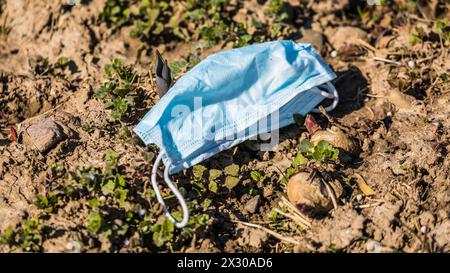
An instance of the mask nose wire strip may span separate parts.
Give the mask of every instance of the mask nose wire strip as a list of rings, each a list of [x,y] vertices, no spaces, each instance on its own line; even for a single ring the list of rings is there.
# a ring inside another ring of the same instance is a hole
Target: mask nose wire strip
[[[163,198],[162,197],[160,192],[156,181],[157,171],[164,154],[160,152],[157,157],[152,168],[151,179],[152,186],[155,192],[158,201],[163,207],[163,209],[167,217],[174,223],[177,228],[182,228],[186,226],[188,222],[189,216],[189,212],[185,201],[183,197],[176,187],[172,182],[169,176],[169,169],[170,165],[166,166],[164,173],[164,180],[166,184],[174,194],[179,201],[180,205],[181,205],[183,214],[183,218],[181,222],[177,222],[175,218],[171,214],[168,209]]]
[[[312,89],[315,91],[321,93],[322,96],[329,99],[333,99],[333,103],[329,106],[324,108],[326,112],[331,111],[336,108],[337,105],[339,100],[339,96],[337,91],[333,84],[331,82],[328,82],[326,83],[327,87],[327,91],[329,92],[323,91],[316,87]],[[317,108],[315,108],[310,112],[318,113],[321,111]]]

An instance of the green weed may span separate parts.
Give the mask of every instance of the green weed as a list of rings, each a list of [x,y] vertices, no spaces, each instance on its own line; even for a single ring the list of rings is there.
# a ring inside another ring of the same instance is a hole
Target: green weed
[[[121,60],[117,59],[113,59],[112,62],[104,67],[104,75],[107,80],[96,93],[96,97],[105,100],[106,102],[104,106],[107,109],[111,109],[111,117],[115,120],[121,121],[124,117],[132,111],[132,107],[135,105],[135,101],[137,86],[135,82],[136,74],[130,66],[125,66]]]
[[[339,150],[333,147],[331,144],[324,140],[319,141],[316,145],[312,144],[309,140],[306,139],[301,141],[298,147],[299,152],[297,154],[292,163],[292,167],[288,168],[283,176],[280,181],[281,184],[286,185],[288,182],[289,177],[298,172],[299,168],[303,166],[309,165],[313,164],[315,168],[320,167],[325,164],[335,162],[338,158],[339,154]]]

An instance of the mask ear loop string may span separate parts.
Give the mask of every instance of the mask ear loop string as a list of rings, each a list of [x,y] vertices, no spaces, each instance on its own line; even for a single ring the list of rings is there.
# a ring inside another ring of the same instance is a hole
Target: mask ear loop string
[[[326,98],[331,99],[333,99],[333,103],[329,106],[324,108],[327,112],[331,111],[336,108],[337,105],[339,100],[339,96],[337,91],[333,84],[331,82],[327,82],[326,85],[326,87],[327,91],[324,91],[316,87],[312,89],[317,92],[318,92],[323,96]],[[320,111],[317,107],[310,111],[316,113],[320,113]]]
[[[183,218],[181,222],[177,222],[177,220],[171,215],[159,190],[156,179],[158,167],[165,153],[160,152],[157,157],[152,168],[151,179],[152,186],[155,192],[158,201],[163,207],[166,216],[174,223],[177,228],[182,228],[186,226],[188,222],[189,216],[189,211],[183,196],[181,194],[171,180],[169,176],[169,170],[170,164],[165,167],[164,174],[164,181],[166,184],[174,194],[178,200],[181,206],[183,214]]]

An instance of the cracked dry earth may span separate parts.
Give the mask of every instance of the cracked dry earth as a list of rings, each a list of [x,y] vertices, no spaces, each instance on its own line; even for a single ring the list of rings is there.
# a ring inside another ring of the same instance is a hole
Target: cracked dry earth
[[[450,252],[450,86],[448,81],[440,80],[438,75],[449,72],[449,49],[430,42],[410,46],[408,34],[416,21],[407,21],[397,26],[398,31],[383,35],[363,30],[351,22],[330,12],[325,0],[311,7],[315,12],[312,27],[299,30],[303,36],[296,41],[312,43],[339,76],[334,82],[340,94],[340,105],[330,115],[360,142],[362,153],[339,167],[340,175],[345,178],[359,173],[376,194],[366,197],[353,183],[348,185],[338,207],[322,217],[313,219],[310,229],[303,230],[283,217],[273,221],[271,212],[285,191],[285,186],[279,182],[283,174],[291,165],[296,153],[293,147],[309,136],[304,127],[296,124],[281,130],[281,142],[270,153],[256,150],[258,142],[247,142],[201,163],[208,168],[222,170],[235,163],[240,169],[240,182],[231,192],[219,185],[217,193],[208,193],[209,206],[195,208],[195,212],[209,215],[208,223],[184,238],[176,229],[173,240],[158,247],[147,237],[132,229],[119,237],[93,236],[85,228],[91,209],[88,198],[63,198],[51,213],[44,213],[36,205],[36,196],[70,183],[68,179],[53,179],[48,172],[54,162],[72,172],[81,167],[106,168],[105,154],[110,148],[117,153],[119,167],[129,186],[130,199],[140,205],[151,216],[154,223],[162,221],[161,208],[142,198],[140,193],[149,191],[150,170],[155,149],[145,147],[134,134],[124,140],[114,127],[120,126],[110,118],[110,113],[94,95],[103,81],[103,67],[116,57],[133,66],[139,73],[140,106],[135,109],[135,117],[125,124],[129,131],[159,98],[149,73],[151,57],[135,59],[141,44],[129,37],[126,27],[113,32],[97,19],[105,2],[96,0],[77,6],[68,6],[59,1],[7,0],[2,4],[9,15],[11,28],[8,38],[0,43],[0,228],[0,235],[9,227],[18,228],[24,220],[37,216],[43,225],[39,246],[24,249],[17,245],[0,244],[0,251],[91,252],[106,251],[145,252],[151,251],[214,252]],[[178,186],[186,189],[185,198],[191,203],[200,198],[191,184],[194,173],[189,169],[173,177]],[[38,73],[40,64],[45,57],[54,64],[61,56],[70,58],[69,65],[56,75]],[[234,220],[261,224],[298,241],[296,245],[280,241],[263,231],[237,224]],[[371,56],[388,56],[388,51],[400,55],[402,64],[415,60],[416,68],[374,60]],[[160,45],[159,49],[170,63],[181,56],[186,45],[170,48]],[[123,226],[125,220],[115,216],[117,208],[111,207],[108,214],[117,226]],[[250,171],[258,171],[268,177],[258,184],[250,179]],[[329,126],[327,118],[319,114],[315,116],[322,127]],[[429,56],[414,56],[410,53],[429,51]],[[14,128],[14,139],[11,139],[10,127]]]

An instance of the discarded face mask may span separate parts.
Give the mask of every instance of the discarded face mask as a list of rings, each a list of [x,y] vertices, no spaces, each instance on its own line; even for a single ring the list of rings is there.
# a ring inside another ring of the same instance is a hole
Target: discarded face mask
[[[304,116],[311,111],[317,112],[316,106],[325,99],[333,99],[332,104],[324,109],[328,112],[336,107],[338,100],[338,94],[331,82],[336,76],[309,44],[298,44],[291,41],[274,41],[220,52],[209,56],[193,68],[175,83],[134,129],[146,145],[153,143],[161,149],[153,166],[151,179],[158,201],[162,204],[167,217],[179,227],[183,227],[187,224],[189,216],[187,207],[183,197],[171,181],[169,176],[192,166],[222,151],[230,148],[246,140],[265,133],[275,131],[294,122],[293,115],[297,113]],[[183,219],[179,222],[170,214],[159,191],[156,181],[157,170],[162,159],[165,165],[164,180],[180,202],[183,212]]]

